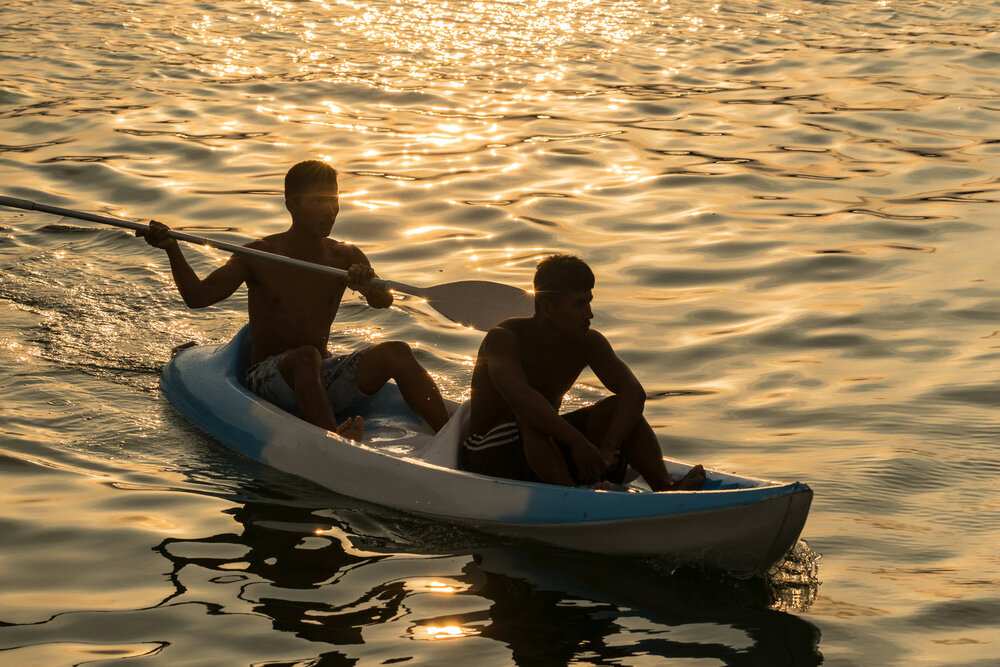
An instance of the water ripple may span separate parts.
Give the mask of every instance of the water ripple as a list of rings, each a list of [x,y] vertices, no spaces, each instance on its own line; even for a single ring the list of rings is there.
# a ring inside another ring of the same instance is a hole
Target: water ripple
[[[807,532],[812,551],[794,556],[807,582],[787,597],[630,563],[607,582],[601,569],[444,529],[338,503],[302,483],[241,466],[157,402],[156,375],[174,344],[225,340],[246,317],[243,295],[207,310],[188,311],[174,292],[163,257],[123,232],[21,212],[0,211],[0,381],[4,437],[0,467],[11,511],[13,573],[35,573],[3,594],[11,659],[70,662],[110,655],[225,663],[299,660],[460,662],[464,659],[581,662],[700,656],[765,664],[816,664],[824,658],[843,662],[988,661],[993,645],[983,623],[997,600],[980,592],[996,581],[996,464],[1000,303],[996,282],[998,12],[994,2],[739,1],[724,3],[566,0],[277,3],[259,0],[175,4],[11,1],[0,8],[0,162],[5,194],[137,220],[160,218],[177,227],[239,243],[286,228],[281,178],[290,163],[319,156],[341,169],[342,211],[333,235],[359,244],[383,276],[422,285],[479,277],[528,287],[536,259],[554,251],[578,252],[596,268],[595,321],[648,389],[647,413],[667,453],[765,477],[807,480],[818,492]],[[386,336],[411,341],[448,396],[464,396],[481,334],[451,324],[415,299],[401,298],[394,309],[373,313],[354,300],[344,304],[335,346]],[[201,274],[220,264],[224,254],[190,247],[186,253]],[[584,376],[569,401],[575,406],[597,397],[598,379]],[[342,533],[317,539],[300,529],[317,521]],[[430,580],[462,590],[441,598]],[[303,496],[315,500],[308,511],[286,505]],[[108,554],[106,566],[77,554]]]

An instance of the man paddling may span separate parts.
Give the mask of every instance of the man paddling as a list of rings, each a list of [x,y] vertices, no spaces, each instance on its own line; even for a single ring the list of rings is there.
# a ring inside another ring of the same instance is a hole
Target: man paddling
[[[698,464],[677,482],[669,478],[655,434],[642,414],[646,395],[644,389],[604,336],[590,328],[594,274],[581,259],[567,255],[555,255],[539,261],[534,279],[535,316],[528,318],[510,318],[489,331],[481,344],[472,376],[470,434],[458,452],[461,469],[499,477],[564,485],[601,487],[623,483],[628,464],[640,473],[654,491],[697,489],[705,482],[704,469]],[[592,405],[560,416],[558,411],[564,396],[587,366],[613,395]]]
[[[346,287],[361,293],[372,308],[387,308],[394,302],[392,293],[371,283],[376,276],[366,255],[356,246],[329,238],[339,210],[337,171],[324,162],[312,160],[294,165],[285,176],[285,205],[291,216],[291,226],[285,231],[249,243],[246,247],[347,270],[347,280],[239,254],[201,280],[189,265],[165,224],[151,220],[149,232],[136,231],[151,245],[166,250],[174,281],[188,307],[203,308],[231,296],[244,282],[248,289],[248,308],[251,339],[251,365],[247,372],[247,385],[254,393],[286,410],[299,412],[307,422],[359,441],[363,434],[363,421],[360,416],[339,422],[337,418],[380,389],[390,378],[395,380],[407,404],[437,432],[449,418],[436,383],[416,360],[408,344],[397,341],[381,342],[342,356],[332,357],[328,350],[328,339]]]

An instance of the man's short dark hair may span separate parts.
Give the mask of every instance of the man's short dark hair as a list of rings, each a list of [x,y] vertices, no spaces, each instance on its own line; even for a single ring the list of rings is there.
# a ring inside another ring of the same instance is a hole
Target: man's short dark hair
[[[535,296],[537,313],[537,299],[551,299],[556,300],[571,292],[592,290],[595,283],[595,277],[589,266],[582,260],[576,256],[565,254],[557,254],[542,259],[537,265],[533,283],[533,289]]]
[[[287,171],[284,182],[285,198],[289,199],[297,197],[315,186],[324,187],[332,186],[336,190],[337,182],[337,170],[324,161],[316,160],[307,160],[296,164]]]

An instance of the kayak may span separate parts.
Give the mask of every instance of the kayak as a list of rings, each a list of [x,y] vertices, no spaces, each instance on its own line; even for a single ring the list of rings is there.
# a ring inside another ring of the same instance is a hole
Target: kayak
[[[422,516],[464,525],[487,533],[529,539],[564,548],[617,556],[663,557],[746,574],[762,572],[781,560],[797,541],[807,517],[813,493],[807,484],[775,482],[706,469],[707,483],[697,491],[652,492],[640,478],[611,490],[595,490],[496,478],[457,470],[458,447],[466,435],[470,405],[449,402],[450,420],[437,435],[408,408],[392,382],[357,409],[366,422],[363,442],[348,440],[309,423],[257,397],[244,386],[243,379],[250,352],[249,330],[244,326],[229,343],[181,348],[163,368],[159,383],[164,396],[183,417],[232,450],[274,468],[302,477],[341,494]],[[693,466],[665,458],[672,479],[682,475]]]

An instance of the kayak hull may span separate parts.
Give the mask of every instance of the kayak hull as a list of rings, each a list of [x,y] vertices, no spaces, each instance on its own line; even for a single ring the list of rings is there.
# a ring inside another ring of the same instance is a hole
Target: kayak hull
[[[245,327],[228,344],[193,347],[179,351],[164,368],[159,382],[164,395],[181,415],[233,450],[282,471],[301,476],[338,493],[418,515],[459,523],[490,533],[531,539],[561,547],[609,555],[664,556],[742,573],[760,572],[780,561],[797,540],[805,522],[813,494],[806,484],[772,482],[710,470],[704,490],[654,494],[639,482],[626,491],[600,491],[494,478],[456,470],[458,444],[465,436],[469,405],[450,404],[452,419],[436,436],[404,403],[397,388],[390,384],[358,410],[366,422],[364,442],[350,441],[312,425],[256,397],[243,386],[242,379],[249,352],[249,334]],[[665,459],[672,476],[683,474],[691,465]]]

